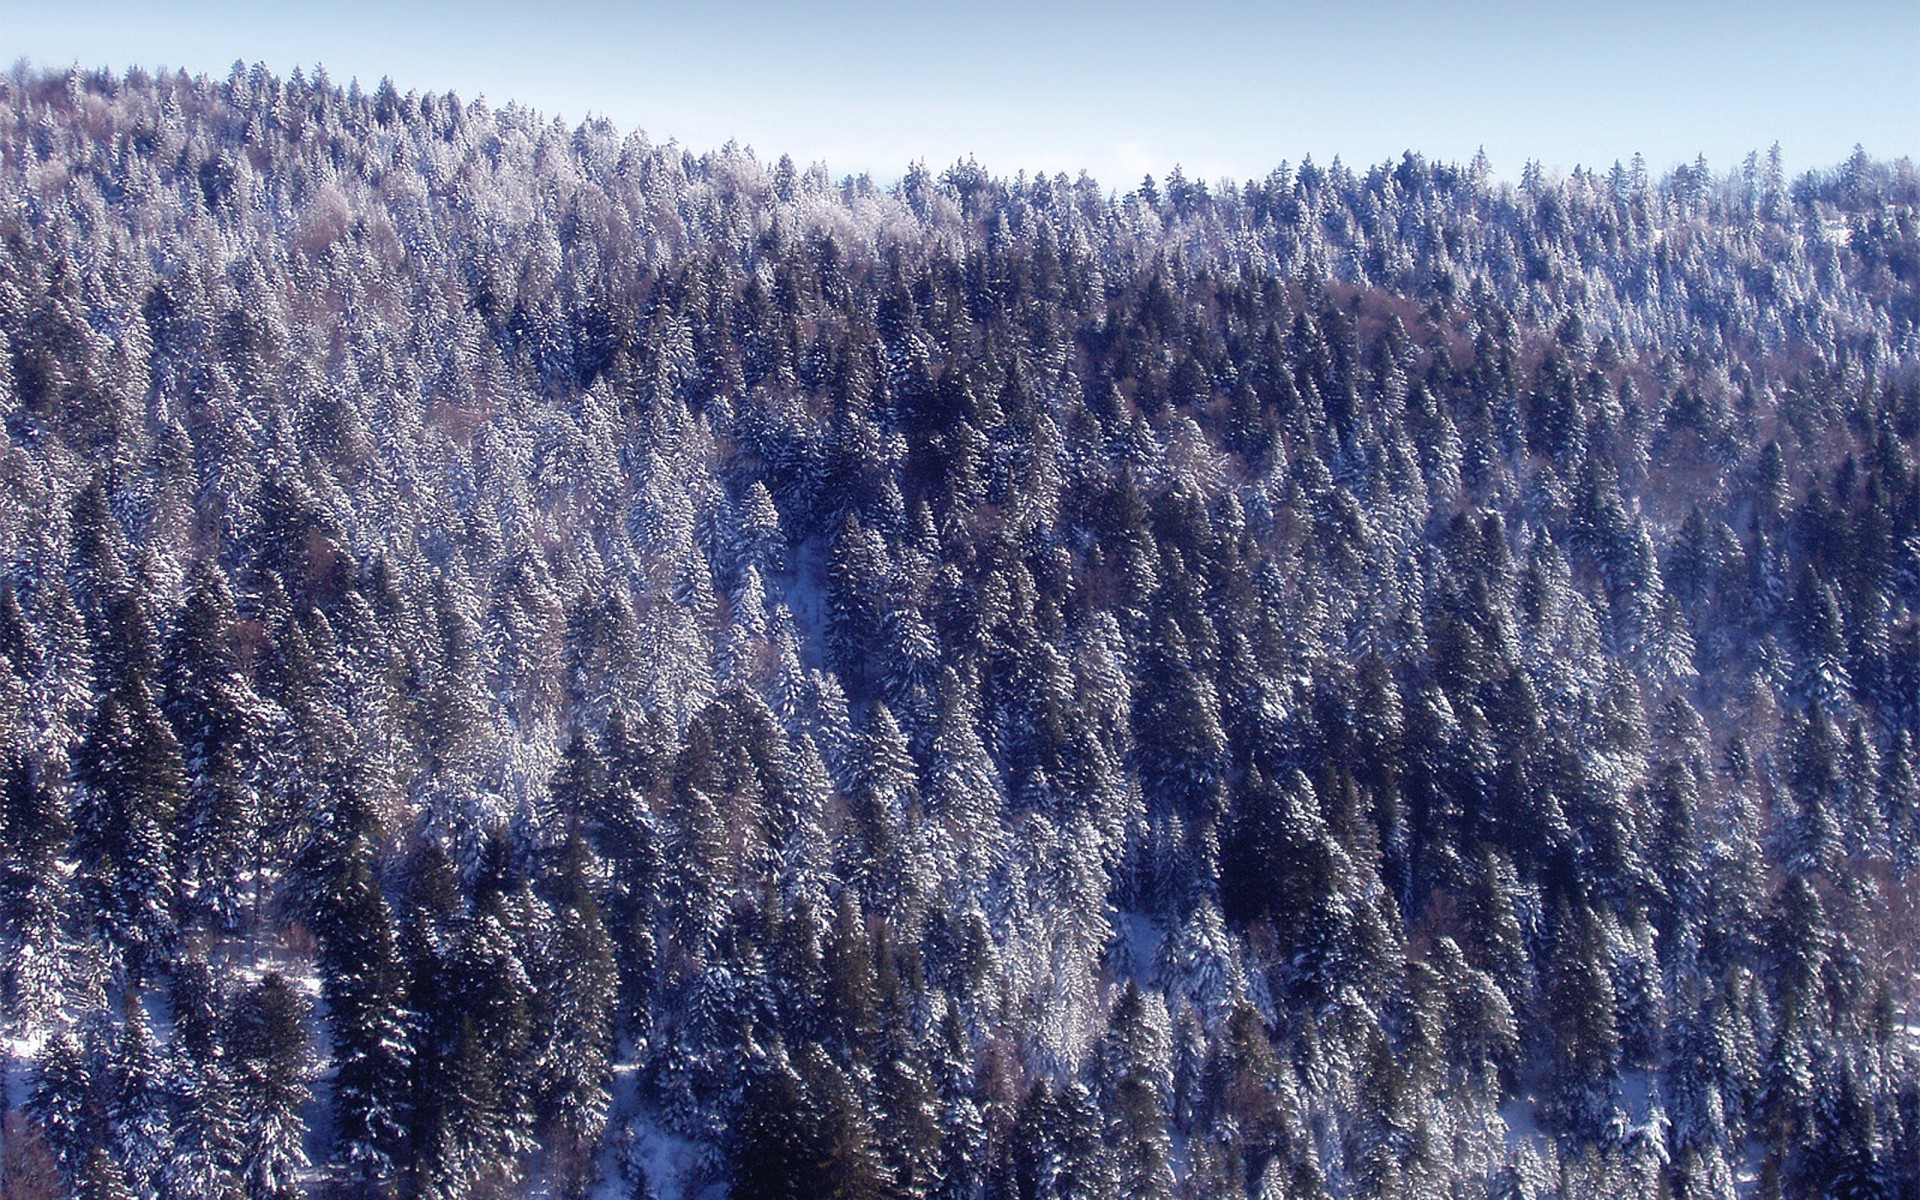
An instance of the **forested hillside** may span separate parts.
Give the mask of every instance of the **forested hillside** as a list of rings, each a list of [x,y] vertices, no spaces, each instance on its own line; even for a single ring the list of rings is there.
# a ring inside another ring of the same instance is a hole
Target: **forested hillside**
[[[1485,163],[1301,164],[1243,184],[995,176],[970,161],[887,186],[455,98],[236,68],[229,79],[15,71],[0,81],[0,983],[5,1003],[5,1199],[561,1196],[1006,1200],[1920,1196],[1920,175],[1868,157],[1789,179],[1779,160],[1496,180]]]

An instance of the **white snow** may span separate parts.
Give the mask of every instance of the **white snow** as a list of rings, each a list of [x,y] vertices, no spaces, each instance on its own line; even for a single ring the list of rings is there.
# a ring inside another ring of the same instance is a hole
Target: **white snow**
[[[1530,1094],[1523,1094],[1510,1100],[1497,1111],[1507,1126],[1509,1146],[1515,1148],[1528,1141],[1547,1142],[1550,1138],[1539,1126],[1537,1100]]]

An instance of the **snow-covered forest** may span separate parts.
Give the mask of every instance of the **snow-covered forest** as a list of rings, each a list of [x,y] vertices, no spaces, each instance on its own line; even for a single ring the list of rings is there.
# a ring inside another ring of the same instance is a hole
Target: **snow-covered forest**
[[[1920,176],[1905,159],[1786,176],[1778,152],[1651,177],[1640,163],[1501,183],[1484,163],[1301,164],[1243,184],[996,176],[970,161],[888,185],[442,96],[236,67],[229,79],[16,70],[0,79],[0,983],[4,1001],[4,1198],[516,1197],[990,1200],[1920,1196]]]

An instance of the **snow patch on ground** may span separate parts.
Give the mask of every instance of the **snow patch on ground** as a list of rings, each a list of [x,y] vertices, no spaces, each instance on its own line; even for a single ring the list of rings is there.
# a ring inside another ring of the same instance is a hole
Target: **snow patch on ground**
[[[1630,1125],[1642,1125],[1649,1119],[1657,1081],[1653,1072],[1642,1069],[1620,1071],[1620,1103],[1627,1116]]]
[[[622,1047],[624,1060],[613,1067],[610,1124],[618,1131],[608,1138],[600,1157],[601,1181],[591,1200],[726,1200],[724,1184],[706,1181],[703,1168],[710,1163],[709,1147],[669,1131],[656,1121],[640,1096],[640,1065],[629,1044]]]
[[[1541,1127],[1539,1121],[1539,1107],[1536,1098],[1530,1094],[1523,1094],[1515,1097],[1499,1108],[1498,1113],[1507,1126],[1507,1138],[1510,1149],[1516,1149],[1525,1142],[1533,1141],[1544,1144],[1552,1139]]]
[[[826,591],[826,564],[828,548],[825,538],[813,537],[793,549],[791,569],[767,580],[768,591],[784,603],[792,615],[800,637],[800,651],[802,664],[812,670],[824,669],[828,607]]]
[[[1162,930],[1151,918],[1140,912],[1114,912],[1111,921],[1114,931],[1110,944],[1109,963],[1117,982],[1132,979],[1144,989],[1148,987],[1154,961],[1163,937]]]
[[[17,1110],[25,1106],[31,1086],[34,1067],[44,1049],[46,1035],[36,1031],[33,1035],[0,1039],[0,1073],[4,1074],[4,1095],[9,1111]]]
[[[627,1161],[642,1166],[649,1191],[624,1190],[615,1194],[622,1196],[651,1196],[661,1200],[724,1200],[726,1193],[723,1183],[702,1183],[702,1167],[708,1160],[708,1147],[666,1131],[644,1114],[635,1116],[629,1127],[632,1141],[626,1152]],[[622,1187],[632,1189],[637,1180],[625,1179]]]

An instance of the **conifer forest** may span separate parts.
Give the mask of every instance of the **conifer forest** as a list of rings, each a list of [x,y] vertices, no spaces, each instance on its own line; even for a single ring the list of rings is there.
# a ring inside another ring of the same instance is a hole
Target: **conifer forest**
[[[229,77],[27,69],[0,75],[0,1190],[6,1200],[433,1200],[534,1196],[586,1200],[1920,1199],[1920,173],[1870,156],[1790,175],[1777,148],[1741,162],[1496,175],[1486,161],[1300,162],[1246,183],[996,174],[970,160],[881,183],[456,97],[236,66]]]

